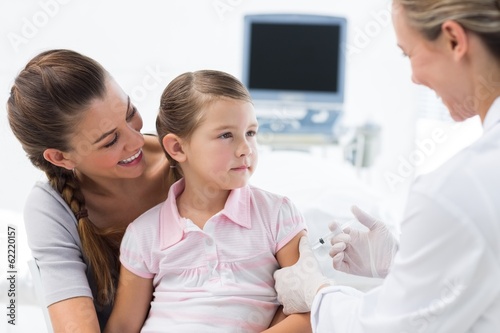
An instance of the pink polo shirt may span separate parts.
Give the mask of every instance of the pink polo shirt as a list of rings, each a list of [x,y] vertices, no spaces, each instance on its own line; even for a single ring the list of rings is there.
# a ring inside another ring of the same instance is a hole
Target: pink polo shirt
[[[146,212],[129,225],[122,242],[120,261],[127,269],[139,276],[153,279],[154,289],[154,298],[148,318],[141,332],[259,332],[267,328],[278,306],[274,285],[273,272],[280,267],[274,255],[306,226],[301,214],[288,198],[250,186],[231,191],[223,210],[210,218],[202,230],[189,220],[179,216],[175,198],[184,190],[184,181],[180,180],[171,187],[167,200]]]

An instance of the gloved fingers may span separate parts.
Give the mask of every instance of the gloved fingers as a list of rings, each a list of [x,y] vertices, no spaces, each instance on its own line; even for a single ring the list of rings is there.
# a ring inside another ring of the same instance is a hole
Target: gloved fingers
[[[283,305],[283,313],[287,316],[288,316],[294,313],[294,312],[297,313],[297,311],[296,311],[292,308],[288,306],[289,305]],[[286,301],[282,302],[282,300],[278,299],[278,300],[280,303],[281,304],[285,303],[286,304]]]
[[[310,245],[309,244],[308,237],[309,236],[305,235],[301,237],[299,243],[299,262],[301,259],[313,256],[314,257],[313,251]]]
[[[344,252],[346,248],[347,247],[345,243],[342,242],[334,244],[329,251],[329,255],[333,258],[335,256],[336,256],[341,253],[345,253]]]
[[[343,234],[339,234],[330,239],[330,242],[332,246],[338,243],[342,243],[349,244],[351,241],[351,237],[349,234],[341,233]]]
[[[340,224],[334,221],[335,222],[330,223],[328,227],[329,227],[329,229],[332,233],[337,234],[342,233],[343,231]]]
[[[274,272],[275,284],[275,288],[278,295],[278,300],[284,307],[284,313],[286,314],[307,312],[310,311],[311,305],[318,289],[322,286],[329,283],[328,279],[323,275],[318,261],[309,245],[307,236],[302,236],[299,243],[300,258],[294,265],[280,269]]]
[[[344,233],[349,234],[350,234],[353,229],[349,226],[343,229],[343,231]]]
[[[289,315],[293,313],[301,312],[305,312],[306,305],[301,304],[300,300],[302,297],[298,296],[299,301],[298,302],[294,300],[294,297],[301,294],[303,286],[304,281],[297,275],[295,271],[294,266],[289,266],[275,271],[273,275],[275,280],[275,288],[277,292],[277,299],[279,303],[283,305],[283,311],[285,315]]]
[[[290,289],[294,290],[298,290],[300,287],[300,280],[295,276],[293,266],[288,266],[290,267],[286,267],[276,270],[273,275],[273,276],[275,280],[275,288],[278,290],[282,288],[286,283]],[[278,299],[279,301],[280,297],[278,294]],[[280,303],[282,303],[281,300]]]
[[[351,211],[358,221],[365,226],[371,230],[375,226],[376,226],[378,222],[376,218],[373,217],[355,205],[351,207]]]
[[[308,238],[307,234],[301,237],[299,244],[299,259],[294,265],[289,267],[295,267],[295,274],[303,273],[303,277],[314,272],[320,272],[320,265],[312,249],[309,244]]]
[[[347,269],[348,268],[345,262],[344,261],[345,256],[344,252],[341,252],[332,257],[332,260],[333,268],[340,271],[347,272],[348,272]]]

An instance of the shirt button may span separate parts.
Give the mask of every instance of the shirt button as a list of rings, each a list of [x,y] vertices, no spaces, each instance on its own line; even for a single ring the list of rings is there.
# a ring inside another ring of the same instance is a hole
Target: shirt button
[[[213,240],[211,238],[207,238],[205,241],[206,245],[208,246],[212,246],[213,244]]]

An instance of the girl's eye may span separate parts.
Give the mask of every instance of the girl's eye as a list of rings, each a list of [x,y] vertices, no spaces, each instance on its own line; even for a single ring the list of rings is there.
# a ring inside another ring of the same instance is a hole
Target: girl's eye
[[[115,135],[112,141],[105,145],[104,144],[104,148],[108,148],[115,144],[117,142],[118,138],[118,134],[116,132]]]
[[[248,136],[252,137],[257,135],[257,131],[249,131],[247,132],[247,136]]]
[[[228,139],[226,138],[231,138],[232,136],[233,135],[229,132],[227,133],[225,133],[219,136],[221,138]]]
[[[127,122],[132,120],[137,113],[137,108],[134,106],[132,109],[131,113],[127,116],[126,120]]]

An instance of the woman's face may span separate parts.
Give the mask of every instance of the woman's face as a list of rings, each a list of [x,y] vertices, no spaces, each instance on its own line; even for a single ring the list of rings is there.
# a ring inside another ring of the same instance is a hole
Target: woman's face
[[[412,71],[412,82],[426,86],[434,91],[441,99],[448,109],[452,118],[457,121],[466,119],[475,115],[476,113],[468,98],[472,89],[467,79],[467,74],[462,62],[455,60],[452,45],[448,39],[442,34],[434,41],[429,41],[418,31],[408,24],[405,11],[399,4],[393,4],[393,22],[398,45],[406,56],[410,59]]]
[[[134,178],[139,176],[144,172],[146,165],[143,157],[142,148],[144,144],[144,139],[140,131],[143,125],[141,117],[135,107],[131,104],[130,99],[116,83],[113,79],[109,78],[106,84],[106,94],[103,99],[95,99],[85,113],[83,119],[77,126],[76,133],[71,140],[72,151],[65,155],[75,163],[75,168],[81,173],[93,179],[104,178]]]

